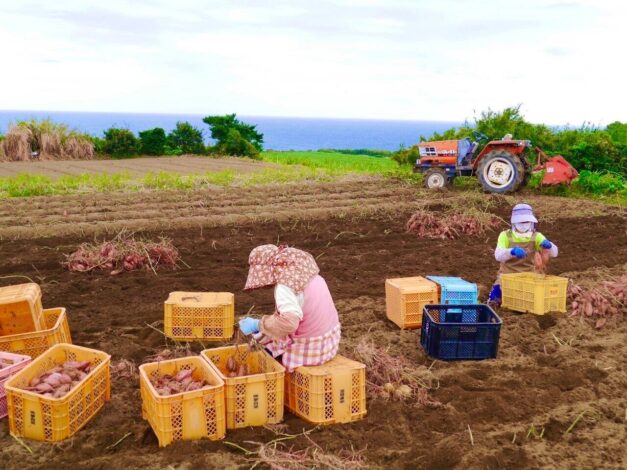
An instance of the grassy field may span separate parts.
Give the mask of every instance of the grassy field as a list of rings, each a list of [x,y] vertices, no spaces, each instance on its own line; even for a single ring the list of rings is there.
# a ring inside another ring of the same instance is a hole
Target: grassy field
[[[97,192],[154,190],[188,190],[211,186],[241,186],[291,182],[308,180],[315,181],[327,181],[348,174],[367,174],[401,178],[419,184],[422,176],[413,173],[408,165],[401,166],[389,157],[376,157],[364,155],[355,155],[329,151],[269,151],[262,153],[262,161],[281,165],[277,168],[269,168],[251,173],[244,173],[234,170],[208,171],[189,174],[183,174],[173,171],[148,172],[142,175],[127,173],[66,175],[55,179],[42,175],[26,173],[9,177],[0,177],[0,197],[20,197]],[[581,177],[571,185],[552,188],[539,187],[540,175],[534,175],[528,189],[535,193],[577,198],[592,198],[612,204],[627,206],[627,188],[623,179],[615,175],[602,175],[583,171]],[[459,178],[455,180],[454,189],[480,191],[476,178]],[[176,157],[172,157],[172,163],[176,165]],[[140,163],[141,158],[132,160]]]
[[[408,168],[400,168],[398,164],[390,158],[384,157],[375,157],[364,155],[352,155],[335,152],[297,151],[283,152],[270,151],[262,153],[262,160],[273,163],[291,165],[301,165],[310,168],[315,168],[324,169],[332,173],[338,174],[350,172],[359,173],[393,174],[406,173],[410,172]]]
[[[327,152],[265,152],[262,157],[264,161],[280,164],[281,168],[270,168],[252,173],[239,173],[233,170],[226,170],[185,175],[174,172],[152,172],[141,176],[128,173],[68,175],[54,179],[47,176],[24,173],[16,176],[0,178],[0,197],[19,197],[96,192],[156,190],[182,190],[197,189],[208,186],[253,185],[291,182],[304,180],[323,181],[351,173],[360,174],[381,174],[386,176],[411,177],[411,171],[407,168],[402,168],[395,162],[388,158],[383,158]]]

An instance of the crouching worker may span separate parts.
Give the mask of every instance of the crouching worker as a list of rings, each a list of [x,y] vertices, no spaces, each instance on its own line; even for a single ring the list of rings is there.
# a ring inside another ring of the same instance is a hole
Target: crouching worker
[[[320,365],[332,359],[337,353],[340,341],[341,332],[338,314],[326,282],[319,274],[319,269],[314,259],[310,254],[298,249],[284,246],[262,245],[252,250],[249,257],[249,271],[245,290],[274,286],[275,311],[273,315],[263,316],[260,320],[249,317],[240,320],[239,324],[241,332],[247,335],[253,334],[256,340],[261,344],[276,358],[281,355],[281,362],[289,372],[302,365],[309,366]]]
[[[495,253],[495,259],[501,263],[496,281],[490,293],[488,302],[495,305],[500,305],[502,296],[500,282],[501,275],[507,273],[534,272],[534,257],[536,252],[547,252],[550,258],[558,257],[558,247],[550,241],[543,235],[535,230],[537,222],[530,205],[524,204],[518,204],[512,209],[511,222],[512,228],[502,232],[499,236]]]

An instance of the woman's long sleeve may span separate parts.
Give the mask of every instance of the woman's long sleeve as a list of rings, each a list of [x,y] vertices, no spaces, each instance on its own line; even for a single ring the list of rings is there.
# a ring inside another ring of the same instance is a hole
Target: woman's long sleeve
[[[296,332],[303,316],[302,305],[304,300],[302,294],[296,294],[293,290],[286,286],[278,283],[274,292],[276,308],[276,313],[262,317],[260,325],[260,331],[266,336],[272,339],[281,339]]]
[[[295,314],[290,313],[281,314],[277,312],[272,315],[263,316],[260,323],[260,330],[263,335],[271,339],[281,339],[294,333],[299,326],[300,320]]]

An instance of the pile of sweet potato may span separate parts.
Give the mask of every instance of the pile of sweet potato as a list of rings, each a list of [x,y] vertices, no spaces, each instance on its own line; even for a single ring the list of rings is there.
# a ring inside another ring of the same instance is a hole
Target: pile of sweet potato
[[[611,281],[603,281],[587,289],[575,284],[570,286],[568,295],[571,302],[571,316],[579,316],[585,318],[595,319],[595,328],[602,328],[607,322],[608,318],[625,312],[625,298],[627,290],[627,275],[623,275],[619,279]]]
[[[51,398],[62,398],[68,393],[86,377],[92,369],[92,364],[88,361],[67,361],[62,364],[54,367],[42,374],[32,379],[29,384],[25,389],[42,395]]]
[[[411,216],[406,225],[407,232],[414,234],[421,238],[444,239],[454,239],[463,235],[476,236],[493,229],[497,228],[500,224],[500,220],[496,217],[482,218],[461,213],[437,213],[425,210],[419,210]]]
[[[110,241],[103,242],[99,244],[83,243],[77,250],[66,256],[66,260],[61,264],[69,270],[75,272],[89,272],[93,270],[110,270],[110,274],[115,275],[123,272],[144,269],[156,269],[162,266],[175,268],[179,257],[179,253],[170,240],[163,238],[157,242],[146,240],[137,240],[131,236],[121,235]]]
[[[160,396],[168,396],[184,392],[199,390],[210,385],[205,379],[197,380],[193,379],[193,369],[182,369],[176,375],[165,374],[152,378],[151,377],[151,382]]]

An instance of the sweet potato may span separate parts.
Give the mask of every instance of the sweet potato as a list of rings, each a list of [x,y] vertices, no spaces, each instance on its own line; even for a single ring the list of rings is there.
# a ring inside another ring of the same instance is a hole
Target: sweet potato
[[[87,376],[91,369],[91,363],[87,361],[67,361],[64,363],[53,367],[39,376],[32,378],[25,389],[42,395],[49,398],[62,398],[83,380]]]
[[[167,396],[190,391],[198,390],[209,385],[205,380],[195,380],[193,376],[193,369],[182,369],[175,375],[166,374],[155,378],[151,378],[151,382],[160,396]]]

